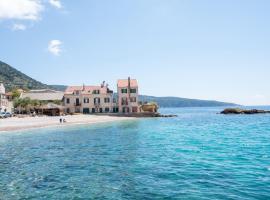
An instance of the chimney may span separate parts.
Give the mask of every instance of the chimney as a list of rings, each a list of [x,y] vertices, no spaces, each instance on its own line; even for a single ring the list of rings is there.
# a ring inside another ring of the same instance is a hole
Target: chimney
[[[130,77],[128,77],[128,88],[130,89],[131,84],[130,83]]]
[[[105,86],[105,82],[104,80],[101,84],[101,88],[103,88]]]
[[[130,90],[131,88],[130,77],[128,77],[128,94],[130,100]]]
[[[83,84],[82,92],[83,91],[85,91],[85,85]]]

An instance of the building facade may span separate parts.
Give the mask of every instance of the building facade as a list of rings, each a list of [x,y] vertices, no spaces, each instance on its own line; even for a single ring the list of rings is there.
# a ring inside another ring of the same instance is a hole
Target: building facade
[[[111,91],[104,83],[100,86],[69,86],[66,90],[64,94],[64,102],[65,112],[68,113],[82,113],[86,114],[93,113],[104,113],[115,112],[117,111],[116,104],[113,97],[113,91]]]
[[[139,102],[138,84],[136,79],[132,79],[128,78],[129,79],[122,79],[118,80],[117,85],[118,100],[118,104],[119,112],[124,113],[135,113],[139,112],[139,105],[138,100]]]
[[[65,108],[65,113],[82,113],[86,114],[95,113],[135,113],[139,112],[139,107],[138,100],[139,102],[138,88],[138,84],[136,79],[132,79],[128,78],[129,79],[122,79],[118,80],[117,85],[117,95],[112,92],[104,82],[99,86],[69,86],[66,90],[64,94],[64,102],[63,104]]]
[[[4,83],[0,83],[0,112],[11,112],[11,103],[9,103],[8,99],[6,97],[5,92],[5,88],[3,84]]]

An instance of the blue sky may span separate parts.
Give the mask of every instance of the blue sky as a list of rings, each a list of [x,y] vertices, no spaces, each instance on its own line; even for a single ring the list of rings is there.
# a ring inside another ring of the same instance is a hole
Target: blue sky
[[[124,0],[40,0],[0,0],[0,59],[32,77],[45,83],[51,84],[79,85],[84,84],[99,84],[105,79],[114,90],[118,79],[130,76],[139,80],[141,94],[161,96],[174,96],[203,99],[210,99],[233,102],[248,105],[270,105],[270,12],[270,1],[256,0],[222,0]]]

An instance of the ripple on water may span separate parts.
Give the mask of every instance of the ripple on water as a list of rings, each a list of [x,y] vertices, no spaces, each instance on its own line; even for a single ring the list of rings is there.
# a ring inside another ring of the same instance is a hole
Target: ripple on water
[[[0,199],[96,199],[234,199],[270,199],[270,119],[269,115],[245,116],[229,116],[215,115],[221,109],[215,108],[187,108],[183,109],[162,110],[166,113],[178,113],[178,118],[167,118],[140,120],[129,122],[118,122],[105,125],[83,126],[53,130],[53,129],[32,130],[27,132],[15,134],[0,134]]]

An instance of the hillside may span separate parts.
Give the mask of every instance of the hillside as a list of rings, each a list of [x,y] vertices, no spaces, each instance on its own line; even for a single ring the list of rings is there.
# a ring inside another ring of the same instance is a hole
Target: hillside
[[[62,91],[64,91],[66,87],[65,85],[47,85],[40,82],[26,75],[7,64],[3,62],[0,61],[0,80],[4,83],[7,90],[8,91],[12,90],[12,88],[35,89],[43,89],[48,88],[57,90]],[[212,101],[192,99],[181,98],[177,97],[156,97],[152,96],[140,95],[140,101],[145,102],[156,102],[158,103],[160,107],[203,107],[226,106],[235,106],[235,104],[228,103],[224,102]]]
[[[9,91],[13,89],[14,88],[33,89],[45,89],[47,88],[59,90],[59,89],[64,90],[65,90],[65,86],[57,85],[52,85],[52,86],[44,84],[32,78],[17,70],[9,65],[5,63],[0,61],[0,81],[2,81],[5,85],[7,91]]]
[[[152,96],[140,95],[140,101],[145,102],[156,102],[161,107],[212,107],[231,106],[236,106],[236,104],[223,102],[207,100],[190,99],[177,97],[156,97]]]

